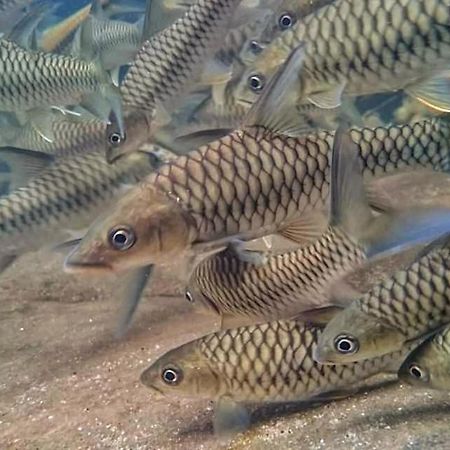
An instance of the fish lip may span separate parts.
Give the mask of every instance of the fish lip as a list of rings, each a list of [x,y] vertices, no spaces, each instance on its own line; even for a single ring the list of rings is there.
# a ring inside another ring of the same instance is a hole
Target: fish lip
[[[102,273],[109,274],[115,272],[112,266],[106,263],[95,262],[86,262],[70,261],[70,257],[64,264],[64,272],[71,274],[84,274],[88,273],[90,274],[94,272],[95,274]]]

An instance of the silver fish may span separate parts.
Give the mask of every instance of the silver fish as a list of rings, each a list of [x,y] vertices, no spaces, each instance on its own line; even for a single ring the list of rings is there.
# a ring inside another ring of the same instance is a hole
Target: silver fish
[[[139,121],[148,135],[137,138],[128,133],[125,137],[120,131],[121,123],[113,116],[107,130],[107,138],[109,145],[107,156],[109,161],[116,159],[126,152],[132,150],[142,142],[149,138],[154,130],[151,125],[156,106],[176,98],[192,81],[199,66],[217,45],[220,40],[220,30],[224,27],[240,0],[199,0],[188,9],[187,13],[173,24],[144,43],[126,76],[121,88],[123,102],[126,109],[125,121],[133,122]]]

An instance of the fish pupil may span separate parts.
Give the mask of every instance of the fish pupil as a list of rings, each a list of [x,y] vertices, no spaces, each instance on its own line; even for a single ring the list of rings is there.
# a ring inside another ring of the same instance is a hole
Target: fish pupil
[[[163,370],[162,374],[162,378],[165,383],[170,385],[174,385],[178,384],[181,380],[181,373],[178,372],[178,370],[172,368],[168,368]]]
[[[414,365],[412,365],[409,370],[411,375],[415,378],[417,379],[421,379],[423,375],[421,370],[418,366]]]
[[[258,54],[262,51],[262,47],[258,42],[253,40],[250,44],[250,49],[254,54]]]
[[[109,239],[112,246],[117,250],[126,250],[132,247],[136,240],[134,232],[128,228],[116,228],[111,231]]]
[[[248,80],[250,88],[254,91],[257,92],[262,90],[264,85],[264,81],[262,77],[259,75],[251,75]]]
[[[194,302],[194,300],[192,294],[188,291],[186,291],[185,294],[185,298],[186,298],[188,302]]]
[[[337,351],[343,354],[354,353],[357,349],[357,344],[353,338],[346,336],[344,337],[338,337],[335,342],[335,347]]]
[[[293,17],[289,14],[286,13],[279,17],[279,25],[281,29],[286,29],[292,27],[292,26],[294,22]]]

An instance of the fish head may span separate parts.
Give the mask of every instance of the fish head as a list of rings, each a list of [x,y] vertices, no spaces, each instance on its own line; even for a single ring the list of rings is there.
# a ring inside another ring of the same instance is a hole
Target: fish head
[[[107,144],[106,151],[106,158],[109,163],[113,163],[128,153],[136,151],[143,144],[149,140],[153,132],[152,125],[152,117],[149,112],[132,109],[125,109],[123,116],[123,126],[112,112],[109,122],[106,129],[106,140]]]
[[[198,397],[210,399],[215,399],[222,390],[219,374],[213,370],[206,357],[201,353],[199,341],[197,340],[183,345],[175,349],[168,352],[156,361],[142,373],[140,379],[143,384],[159,394],[166,395],[173,395],[187,397]]]
[[[356,301],[329,321],[320,337],[314,353],[314,360],[324,364],[344,364],[367,359],[393,352],[401,349],[405,339],[404,333],[381,319],[363,312]]]
[[[67,258],[65,264],[65,271],[71,273],[115,273],[152,264],[159,264],[169,262],[183,253],[194,239],[195,227],[191,218],[178,203],[173,200],[150,184],[144,182],[131,189],[116,202],[112,209],[108,211],[93,224],[79,245]]]
[[[450,391],[450,350],[440,333],[428,339],[416,348],[407,358],[400,367],[398,374],[399,379],[411,385],[424,388],[428,388],[446,391]]]
[[[275,76],[284,63],[286,62],[292,51],[289,47],[277,45],[274,46],[273,43],[264,48],[263,44],[260,44],[262,49],[260,53],[250,65],[241,70],[242,74],[241,78],[236,88],[235,95],[239,103],[248,107],[254,104],[258,99],[273,76]]]

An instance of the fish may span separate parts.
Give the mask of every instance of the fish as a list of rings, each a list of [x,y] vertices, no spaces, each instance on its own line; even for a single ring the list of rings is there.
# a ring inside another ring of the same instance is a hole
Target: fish
[[[304,44],[305,54],[304,63],[297,73],[297,86],[292,95],[296,95],[299,108],[311,104],[326,110],[341,107],[343,97],[350,97],[402,90],[407,94],[440,111],[450,111],[450,100],[447,74],[449,67],[448,59],[450,55],[450,0],[433,0],[425,2],[418,0],[366,0],[355,2],[351,0],[336,0],[305,17],[279,36],[261,52],[242,78],[239,97],[243,103],[252,102],[263,89],[270,77],[300,43]]]
[[[44,135],[47,127],[45,123],[41,123],[39,111],[44,107],[72,105],[79,103],[82,99],[85,107],[89,106],[100,118],[106,121],[111,109],[121,118],[121,103],[120,96],[112,84],[109,75],[94,61],[89,62],[77,58],[38,51],[29,51],[24,49],[12,42],[5,40],[0,40],[0,82],[3,88],[0,94],[0,110],[19,113],[33,113],[34,121],[39,124]]]
[[[354,385],[380,372],[397,370],[406,353],[402,350],[377,358],[344,365],[322,365],[312,359],[322,328],[295,320],[271,322],[212,333],[171,350],[152,363],[140,376],[141,383],[158,395],[208,399],[216,402],[214,424],[215,431],[222,433],[229,430],[237,431],[249,423],[248,413],[242,403],[255,402],[290,402],[317,399],[323,400],[347,396],[355,392]]]
[[[94,117],[90,118],[84,117],[88,114],[83,114],[79,117],[65,115],[58,111],[50,111],[42,111],[42,116],[47,128],[47,134],[51,134],[52,138],[51,140],[46,137],[35,124],[32,120],[22,124],[13,117],[4,116],[4,122],[0,124],[0,146],[9,146],[24,149],[33,150],[51,155],[58,158],[68,156],[79,153],[89,153],[99,151],[105,151],[106,145],[104,138],[106,124],[102,121]]]
[[[292,28],[299,20],[303,20],[305,17],[321,8],[334,2],[334,0],[283,0],[278,2],[273,10],[270,18],[267,22],[259,37],[258,41],[262,48],[261,50],[268,45],[282,33]]]
[[[150,139],[155,130],[161,124],[152,117],[160,110],[160,118],[166,116],[168,102],[175,99],[191,84],[200,65],[219,44],[221,31],[226,25],[240,0],[199,0],[189,8],[185,14],[172,25],[143,43],[120,88],[124,109],[124,126],[116,115],[112,115],[106,133],[108,145],[106,156],[109,162],[113,162],[126,152],[134,149],[141,143]],[[134,122],[142,123],[142,130],[137,137],[122,133],[120,128]]]
[[[50,161],[48,166],[32,177],[28,183],[0,198],[0,271],[7,267],[6,261],[12,261],[22,254],[42,248],[52,248],[83,233],[95,217],[133,184],[141,179],[169,157],[165,150],[148,145],[112,167],[105,161],[103,151],[63,158],[53,161],[46,154],[42,155],[44,162]],[[8,149],[10,154],[15,155],[17,165],[20,160],[23,167],[29,165],[29,156],[33,157],[31,166],[35,168],[38,152],[34,151],[28,156],[26,151],[19,149]]]
[[[328,225],[322,228],[319,220],[313,217],[310,224],[305,223],[302,234],[309,234],[313,242],[291,251],[268,257],[267,261],[258,265],[242,260],[232,248],[213,255],[201,262],[193,272],[186,295],[191,302],[197,300],[219,314],[222,320],[222,328],[227,327],[227,320],[236,317],[245,318],[251,323],[292,317],[302,311],[336,302],[336,282],[385,252],[392,253],[398,246],[403,250],[406,244],[410,246],[419,243],[414,240],[423,219],[428,227],[431,210],[417,210],[388,215],[382,214],[375,217],[365,194],[364,183],[358,157],[359,149],[347,131],[341,126],[335,133],[332,154],[330,192],[330,216]],[[442,230],[436,232],[435,236],[445,231],[448,221],[444,221]],[[432,235],[423,240],[431,239]]]
[[[275,233],[294,235],[291,231],[299,228],[307,214],[323,207],[328,203],[331,151],[335,133],[326,131],[306,136],[293,137],[289,134],[290,124],[279,124],[285,117],[278,107],[290,90],[290,85],[286,82],[282,72],[270,90],[261,97],[249,113],[245,127],[169,162],[119,199],[115,206],[94,223],[79,246],[66,260],[65,267],[68,272],[118,272],[151,263],[164,264],[176,258],[187,257],[221,249],[232,239],[249,240]],[[435,121],[395,128],[352,130],[351,135],[361,153],[363,174],[369,178],[401,169],[420,167],[448,171],[448,127]],[[288,77],[301,61],[294,52],[286,67]],[[115,241],[117,229],[127,236],[127,246]],[[422,136],[421,130],[428,130]]]
[[[342,364],[382,355],[400,348],[404,343],[427,335],[450,321],[450,235],[444,235],[431,243],[420,253],[416,261],[404,270],[400,270],[383,280],[363,295],[355,297],[352,303],[329,321],[321,337],[315,355],[316,361],[332,364]]]
[[[410,353],[401,366],[398,372],[399,380],[418,387],[446,391],[450,391],[450,327],[447,325],[429,337],[414,350]]]

